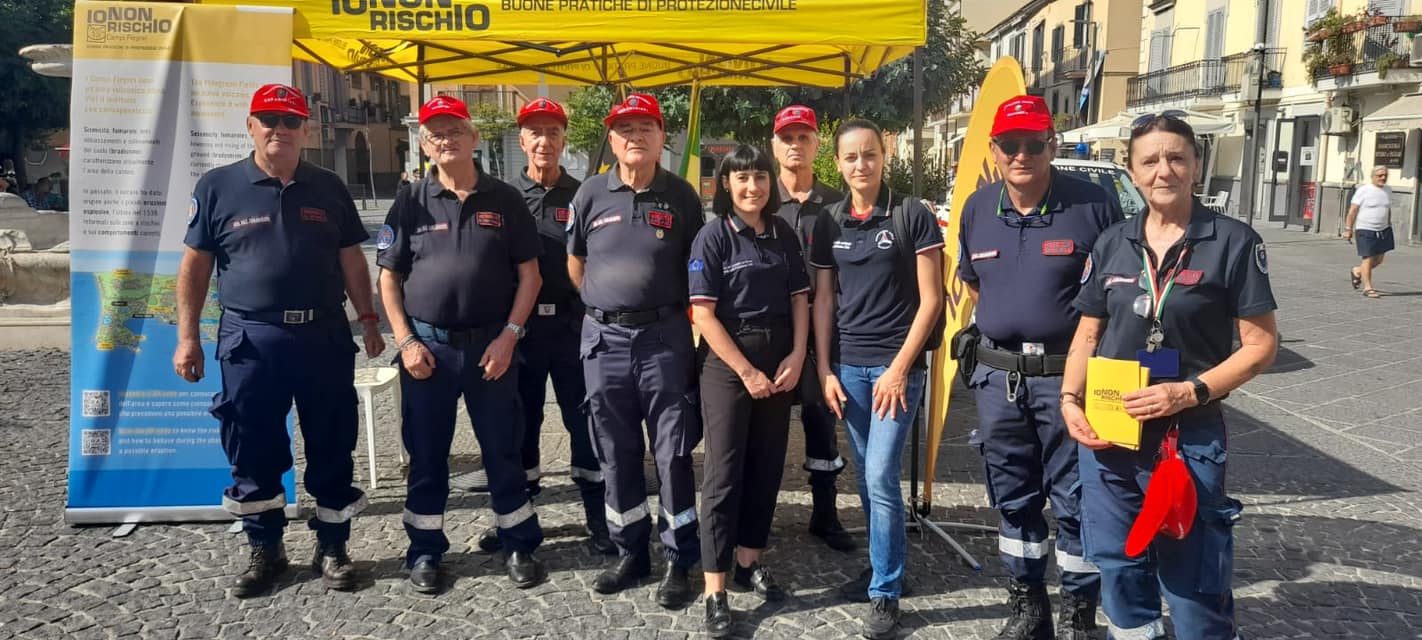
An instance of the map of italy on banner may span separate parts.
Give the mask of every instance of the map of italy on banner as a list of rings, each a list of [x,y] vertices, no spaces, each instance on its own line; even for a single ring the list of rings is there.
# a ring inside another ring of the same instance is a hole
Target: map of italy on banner
[[[182,251],[193,186],[205,170],[241,159],[253,150],[245,125],[250,97],[260,84],[291,81],[291,10],[131,2],[80,2],[74,8],[74,63],[71,100],[71,280],[72,302],[71,425],[66,522],[101,523],[232,519],[220,507],[223,489],[231,482],[229,466],[221,448],[218,421],[207,412],[221,376],[213,355],[218,316],[214,286],[201,316],[201,334],[207,359],[204,379],[193,385],[176,376],[171,360],[177,339],[176,271]],[[282,478],[289,495],[295,495],[293,471]]]

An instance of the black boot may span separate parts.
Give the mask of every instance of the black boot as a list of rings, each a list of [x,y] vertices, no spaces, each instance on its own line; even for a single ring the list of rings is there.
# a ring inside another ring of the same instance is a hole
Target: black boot
[[[1042,583],[1031,584],[1013,580],[1008,587],[1009,598],[1008,603],[1011,610],[1011,615],[1006,624],[994,640],[1052,640],[1053,632],[1050,604],[1045,587]]]
[[[881,597],[873,599],[870,609],[866,614],[862,622],[862,637],[871,640],[890,640],[897,636],[900,623],[899,600]]]
[[[666,573],[656,592],[656,599],[659,605],[667,609],[683,609],[693,597],[688,568],[680,566],[673,562],[669,562]]]
[[[834,476],[826,474],[825,478],[816,477],[816,474],[826,472],[813,472],[811,479],[813,507],[809,530],[812,535],[820,538],[832,549],[843,552],[850,552],[857,549],[857,543],[844,528],[838,518],[836,503],[837,491],[834,481]]]
[[[498,536],[498,528],[492,526],[484,530],[477,541],[477,546],[482,551],[490,554],[497,553],[503,550],[502,543]]]
[[[612,556],[617,554],[617,548],[610,538],[606,520],[604,501],[604,488],[602,484],[579,486],[585,512],[586,530],[589,537],[588,546],[596,554]]]
[[[355,589],[359,580],[359,576],[346,551],[345,543],[325,544],[318,543],[312,563],[312,570],[319,575],[324,583],[328,588],[340,591],[349,591]]]
[[[251,545],[248,567],[234,581],[234,596],[238,598],[247,598],[265,593],[270,590],[281,575],[289,566],[282,542],[274,545]]]
[[[706,608],[704,626],[709,638],[725,638],[730,636],[733,629],[733,623],[726,591],[722,591],[707,596],[705,600]]]
[[[650,557],[645,553],[623,556],[618,559],[617,563],[597,576],[594,583],[594,590],[602,594],[614,594],[636,585],[639,580],[650,575]]]
[[[1056,640],[1092,640],[1091,632],[1097,629],[1096,620],[1096,600],[1078,596],[1063,589],[1061,593],[1062,606],[1059,612],[1056,627]]]

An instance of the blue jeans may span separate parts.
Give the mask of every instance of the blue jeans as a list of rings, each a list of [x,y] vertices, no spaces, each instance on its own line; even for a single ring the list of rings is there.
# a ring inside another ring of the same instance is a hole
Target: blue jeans
[[[902,451],[921,401],[926,381],[926,369],[914,369],[907,376],[907,412],[899,408],[894,418],[880,418],[872,412],[874,384],[888,368],[883,366],[869,367],[839,364],[834,368],[848,400],[844,408],[844,420],[849,437],[857,475],[860,498],[866,514],[870,558],[873,574],[868,591],[868,597],[898,599],[901,591],[906,551],[905,507],[900,481]]]

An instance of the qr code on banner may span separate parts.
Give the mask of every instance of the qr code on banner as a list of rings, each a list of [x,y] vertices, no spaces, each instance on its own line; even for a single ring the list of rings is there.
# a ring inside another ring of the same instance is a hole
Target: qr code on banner
[[[81,454],[85,456],[107,456],[111,454],[111,437],[112,431],[107,429],[81,430]]]
[[[110,392],[106,390],[84,390],[82,393],[82,416],[87,418],[92,417],[106,417],[110,416]]]

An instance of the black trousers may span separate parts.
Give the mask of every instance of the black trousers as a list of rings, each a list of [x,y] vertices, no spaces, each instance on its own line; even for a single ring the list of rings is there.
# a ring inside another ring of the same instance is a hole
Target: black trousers
[[[785,459],[793,392],[778,393],[764,399],[753,399],[737,374],[703,343],[699,351],[701,405],[704,430],[704,451],[700,538],[704,571],[729,572],[736,546],[763,550],[767,545]],[[728,329],[745,357],[768,378],[773,378],[778,365],[792,350],[793,330],[787,323],[767,328]]]

